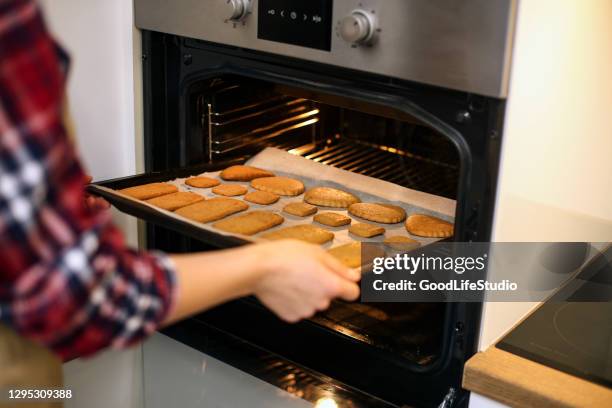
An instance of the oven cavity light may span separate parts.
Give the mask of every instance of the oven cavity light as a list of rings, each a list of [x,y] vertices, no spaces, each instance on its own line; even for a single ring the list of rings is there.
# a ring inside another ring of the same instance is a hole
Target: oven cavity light
[[[338,406],[334,399],[329,397],[325,397],[318,399],[315,404],[315,408],[338,408]]]

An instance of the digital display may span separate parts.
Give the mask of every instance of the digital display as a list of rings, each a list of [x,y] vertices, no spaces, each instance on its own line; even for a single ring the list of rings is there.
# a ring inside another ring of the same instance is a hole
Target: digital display
[[[331,51],[332,8],[333,0],[259,0],[258,13],[258,38],[273,41],[324,50]]]

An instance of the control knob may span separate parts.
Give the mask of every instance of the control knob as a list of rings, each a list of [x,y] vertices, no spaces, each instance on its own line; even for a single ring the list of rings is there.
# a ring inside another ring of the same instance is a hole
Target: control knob
[[[250,0],[224,0],[227,5],[227,20],[237,22],[244,20],[248,14],[250,10]]]
[[[364,44],[371,43],[374,38],[376,30],[376,22],[374,17],[371,13],[357,9],[345,17],[340,22],[340,28],[339,26],[340,36],[346,41],[355,44]]]

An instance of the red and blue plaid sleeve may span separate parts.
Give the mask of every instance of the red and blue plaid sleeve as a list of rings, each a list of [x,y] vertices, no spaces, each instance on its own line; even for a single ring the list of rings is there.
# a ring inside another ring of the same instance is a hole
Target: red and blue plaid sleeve
[[[11,327],[22,335],[46,345],[66,359],[91,354],[105,347],[123,347],[140,340],[155,330],[168,313],[174,297],[173,269],[166,255],[134,251],[127,248],[119,231],[112,223],[108,211],[94,211],[85,205],[84,172],[60,120],[64,85],[63,68],[55,44],[47,32],[35,2],[30,0],[0,0],[0,322]]]

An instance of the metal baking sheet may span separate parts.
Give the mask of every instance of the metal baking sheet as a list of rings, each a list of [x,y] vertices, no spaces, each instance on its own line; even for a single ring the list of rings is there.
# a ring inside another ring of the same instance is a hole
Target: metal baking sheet
[[[319,186],[335,187],[353,193],[364,202],[382,202],[397,205],[405,209],[408,214],[417,213],[429,214],[453,223],[456,203],[452,200],[406,188],[395,184],[343,170],[312,161],[275,148],[267,148],[244,163],[272,171],[277,175],[296,178],[302,181],[307,189]],[[215,178],[219,177],[220,170],[233,163],[224,163],[223,166],[196,171],[183,171],[183,174],[158,174],[157,177],[144,175],[108,182],[97,183],[91,186],[90,191],[103,196],[111,201],[120,210],[219,246],[231,246],[261,240],[258,235],[246,236],[224,232],[213,228],[212,223],[204,224],[185,219],[172,212],[160,209],[144,202],[121,195],[115,189],[123,188],[158,181],[165,181],[177,186],[180,191],[192,191],[209,198],[215,197],[210,188],[204,189],[191,187],[184,184],[186,178],[193,175],[201,175]],[[398,235],[408,236],[426,245],[439,239],[411,236],[406,230],[403,223],[391,224],[381,224],[363,220],[348,214],[347,210],[320,207],[318,212],[330,211],[344,214],[352,218],[354,222],[366,222],[384,227],[386,231],[384,235],[368,239],[355,236],[348,232],[349,226],[337,227],[323,226],[313,221],[313,217],[297,217],[282,212],[282,208],[289,203],[303,200],[303,194],[295,197],[283,197],[275,204],[266,206],[249,203],[249,210],[268,210],[282,215],[285,219],[284,223],[267,231],[272,231],[297,224],[312,224],[333,231],[336,236],[332,242],[325,244],[324,248],[330,248],[357,240],[364,242],[382,242],[385,236]],[[222,182],[226,184],[243,184],[253,191],[248,182]]]

